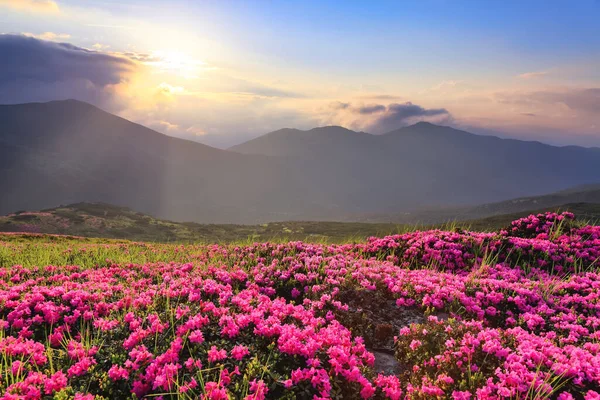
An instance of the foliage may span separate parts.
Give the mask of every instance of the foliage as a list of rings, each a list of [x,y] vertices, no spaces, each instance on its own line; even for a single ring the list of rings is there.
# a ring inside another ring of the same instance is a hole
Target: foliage
[[[599,275],[596,264],[600,253],[600,227],[577,225],[570,214],[543,214],[519,220],[494,234],[465,231],[417,231],[349,244],[255,243],[232,245],[169,245],[37,236],[0,242],[0,387],[5,399],[180,398],[226,399],[296,398],[487,399],[598,398],[600,391]],[[395,337],[393,346],[399,373],[377,371],[372,345],[385,345],[387,332]]]

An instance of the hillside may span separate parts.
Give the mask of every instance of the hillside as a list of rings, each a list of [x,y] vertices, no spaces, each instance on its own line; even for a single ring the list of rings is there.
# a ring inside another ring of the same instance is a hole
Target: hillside
[[[298,194],[304,193],[318,200],[318,195],[304,184],[302,175],[291,169],[281,160],[260,156],[246,156],[167,136],[121,118],[79,101],[54,101],[56,102],[0,106],[0,189],[4,193],[0,198],[0,214],[23,209],[32,210],[85,201],[124,205],[143,212],[175,220],[193,220],[205,222],[250,222],[260,219],[281,219],[281,215],[325,214],[327,210],[320,208],[325,202],[307,204]]]
[[[438,224],[447,221],[458,221],[484,219],[491,217],[498,216],[502,219],[508,215],[515,215],[538,210],[545,210],[562,208],[569,204],[572,208],[575,204],[600,204],[600,184],[589,184],[575,187],[544,195],[523,197],[497,202],[467,207],[455,207],[427,208],[407,213],[391,213],[365,216],[363,220],[371,222],[392,221],[398,223]],[[592,210],[591,218],[595,216]]]
[[[493,231],[507,226],[511,221],[533,213],[558,210],[575,212],[579,219],[596,223],[600,221],[600,204],[578,203],[511,213],[484,218],[425,224],[421,223],[403,224],[343,222],[301,222],[295,221],[270,223],[255,225],[211,224],[181,223],[159,219],[125,208],[102,203],[79,203],[36,212],[20,212],[0,217],[0,232],[11,232],[57,234],[101,238],[126,239],[135,241],[225,243],[242,241],[297,240],[312,242],[341,242],[351,240],[363,240],[372,236],[383,236],[413,230],[417,228],[439,227],[446,228],[459,227],[482,231]]]
[[[379,136],[337,127],[327,127],[304,131],[286,129],[274,132],[227,151],[164,135],[101,110],[86,103],[73,100],[0,106],[0,215],[22,210],[35,210],[81,202],[101,202],[120,205],[168,220],[207,223],[253,224],[276,221],[362,221],[373,215],[381,216],[414,214],[422,210],[472,206],[525,196],[534,196],[600,181],[600,150],[577,147],[555,147],[538,143],[479,136],[445,127],[421,123]]]
[[[98,237],[124,239],[139,241],[174,242],[234,242],[234,241],[283,239],[317,241],[339,241],[353,239],[363,239],[370,236],[392,234],[407,228],[399,225],[383,223],[379,224],[364,223],[316,222],[281,222],[253,225],[213,224],[181,223],[159,219],[125,208],[102,203],[78,203],[37,212],[20,212],[0,217],[0,232],[48,233],[89,237]]]
[[[341,131],[339,127],[325,127],[307,131],[283,130],[274,132],[231,148],[230,150],[245,154],[285,157],[292,164],[307,171],[320,182],[328,182],[336,189],[332,196],[339,202],[348,197],[360,204],[367,204],[385,214],[395,211],[415,211],[419,208],[475,205],[500,201],[518,197],[540,195],[579,185],[600,182],[600,149],[571,146],[557,147],[535,142],[476,135],[448,127],[421,122],[383,135],[373,135],[345,130]]]

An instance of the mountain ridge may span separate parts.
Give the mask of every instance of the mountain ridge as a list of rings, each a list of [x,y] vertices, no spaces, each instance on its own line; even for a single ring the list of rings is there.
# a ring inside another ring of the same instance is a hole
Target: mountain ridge
[[[540,195],[581,184],[600,182],[600,153],[595,149],[576,147],[563,148],[509,139],[496,139],[425,123],[395,130],[401,134],[372,135],[339,127],[321,127],[306,131],[287,129],[261,137],[253,155],[218,149],[188,140],[170,137],[82,102],[73,100],[0,106],[0,191],[0,214],[22,209],[41,209],[61,204],[100,201],[127,206],[142,212],[177,221],[252,223],[281,220],[343,220],[369,214],[387,215],[428,207],[468,206],[525,196]]]
[[[489,138],[495,140],[535,144],[563,149],[569,148],[582,149],[588,149],[596,151],[600,151],[600,147],[593,146],[565,145],[560,146],[550,144],[536,140],[524,140],[513,138],[502,137],[495,135],[485,135],[469,132],[452,126],[435,124],[425,121],[420,121],[413,124],[380,134],[375,134],[362,131],[355,131],[341,126],[335,125],[321,126],[305,130],[293,128],[282,128],[259,136],[227,148],[229,150],[240,152],[246,145],[263,139],[272,138],[282,134],[288,135],[293,134],[300,135],[317,131],[322,132],[326,131],[330,129],[343,130],[352,133],[369,136],[375,138],[388,137],[401,134],[428,133],[432,133],[432,130],[444,130],[444,134],[455,134],[463,136],[483,138]]]

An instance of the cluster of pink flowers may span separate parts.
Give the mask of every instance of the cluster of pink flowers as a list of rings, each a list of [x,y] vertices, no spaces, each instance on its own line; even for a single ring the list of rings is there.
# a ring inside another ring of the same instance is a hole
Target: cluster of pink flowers
[[[461,399],[534,398],[600,398],[600,275],[593,270],[600,251],[600,228],[554,225],[571,216],[547,214],[513,222],[520,235],[510,229],[495,233],[426,231],[373,239],[361,244],[321,245],[293,242],[284,244],[262,243],[246,246],[177,246],[169,250],[189,255],[190,262],[115,264],[91,268],[73,265],[0,268],[0,370],[1,399],[36,399],[57,394],[76,399],[141,397],[223,399],[234,398],[379,398],[402,399],[445,398]],[[370,306],[390,303],[389,318],[400,373],[382,373],[375,369],[375,357],[369,348],[377,329],[369,318]],[[396,315],[408,310],[423,316],[415,323],[399,324]],[[352,296],[365,300],[360,309],[346,300]],[[127,244],[110,244],[126,252]]]
[[[514,221],[510,228],[502,230],[498,233],[428,231],[422,232],[418,231],[405,234],[371,239],[364,245],[356,245],[361,252],[369,256],[387,260],[408,268],[422,268],[426,266],[453,272],[468,272],[474,267],[483,263],[508,262],[514,267],[527,268],[542,268],[557,273],[576,272],[597,264],[600,253],[600,227],[596,226],[577,227],[571,222],[574,218],[572,213],[565,212],[561,214],[549,213],[534,215]]]
[[[507,235],[518,237],[536,237],[540,235],[547,235],[553,232],[561,233],[570,230],[570,221],[575,220],[575,214],[568,212],[564,212],[560,214],[548,212],[544,214],[532,215],[513,221],[508,229],[503,233]]]

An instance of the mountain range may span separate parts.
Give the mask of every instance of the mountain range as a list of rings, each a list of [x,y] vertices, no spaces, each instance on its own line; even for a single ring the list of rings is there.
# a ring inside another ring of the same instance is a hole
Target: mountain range
[[[0,106],[0,215],[24,209],[33,210],[80,202],[103,202],[127,207],[162,218],[209,223],[253,223],[288,220],[363,220],[369,216],[391,216],[438,208],[474,206],[519,197],[545,194],[580,185],[600,182],[600,149],[573,146],[557,147],[539,143],[476,135],[451,128],[422,122],[381,135],[353,131],[340,127],[323,127],[305,131],[284,128],[225,150],[164,135],[101,110],[87,103],[69,100]]]

